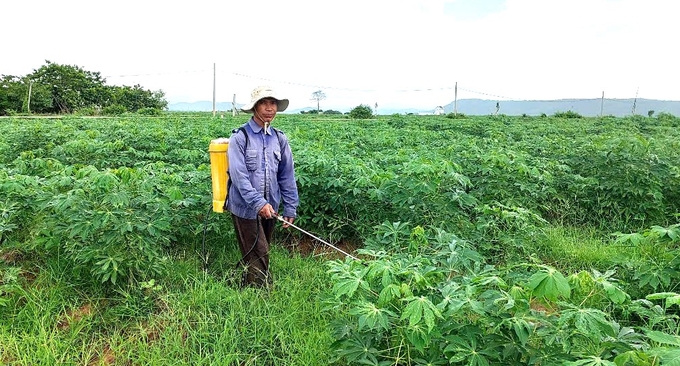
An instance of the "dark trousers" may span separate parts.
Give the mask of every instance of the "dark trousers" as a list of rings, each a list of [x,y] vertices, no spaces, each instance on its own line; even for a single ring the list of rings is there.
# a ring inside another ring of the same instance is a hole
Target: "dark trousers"
[[[245,268],[243,278],[243,286],[263,286],[268,285],[271,281],[269,269],[269,244],[271,240],[275,225],[275,219],[244,219],[232,214],[232,219],[238,243],[242,257],[241,262]]]

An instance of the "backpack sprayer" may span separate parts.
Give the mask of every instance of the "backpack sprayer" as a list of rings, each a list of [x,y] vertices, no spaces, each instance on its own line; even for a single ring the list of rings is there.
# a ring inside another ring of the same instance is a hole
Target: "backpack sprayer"
[[[211,170],[212,192],[212,211],[218,213],[223,213],[226,199],[228,194],[228,184],[229,180],[228,167],[228,157],[227,155],[229,143],[229,138],[219,138],[211,141],[209,147]],[[280,216],[276,215],[275,218],[333,249],[354,260],[358,260],[358,258],[325,241],[305,230],[293,224],[286,221]],[[207,228],[207,219],[208,215],[206,215],[206,220],[204,226],[202,248],[202,256],[204,271],[207,267],[207,256],[205,246],[205,236]]]
[[[220,138],[211,141],[209,147],[211,171],[212,189],[213,198],[212,208],[215,213],[224,213],[224,207],[228,192],[227,191],[227,184],[229,179],[228,170],[228,161],[227,154],[229,143],[229,138]]]

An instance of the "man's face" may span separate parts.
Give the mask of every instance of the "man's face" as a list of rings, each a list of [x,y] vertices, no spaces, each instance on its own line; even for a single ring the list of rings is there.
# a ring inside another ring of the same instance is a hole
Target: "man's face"
[[[270,123],[274,118],[277,112],[277,106],[278,108],[277,101],[273,98],[264,98],[257,103],[255,107],[255,117],[261,121],[259,122],[266,123]]]

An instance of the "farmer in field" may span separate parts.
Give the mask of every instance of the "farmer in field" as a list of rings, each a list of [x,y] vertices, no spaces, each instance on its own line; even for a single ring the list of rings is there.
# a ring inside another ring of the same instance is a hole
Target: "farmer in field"
[[[270,87],[260,86],[251,92],[251,102],[242,107],[242,111],[253,114],[250,120],[232,134],[228,150],[230,183],[226,208],[231,213],[237,239],[242,257],[241,262],[245,267],[242,286],[265,286],[271,284],[271,276],[269,270],[269,248],[280,206],[283,205],[282,214],[285,221],[283,228],[294,221],[299,200],[294,171],[294,166],[292,154],[287,137],[280,131],[270,126],[278,111],[284,111],[289,104],[288,99],[280,98]]]

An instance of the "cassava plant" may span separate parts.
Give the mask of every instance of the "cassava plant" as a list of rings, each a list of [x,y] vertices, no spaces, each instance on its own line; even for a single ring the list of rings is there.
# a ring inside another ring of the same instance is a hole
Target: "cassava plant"
[[[567,277],[558,270],[546,265],[526,263],[500,268],[489,265],[470,243],[440,229],[427,231],[421,227],[398,223],[386,223],[377,227],[377,234],[361,252],[363,261],[335,261],[328,264],[334,286],[327,302],[329,311],[345,315],[336,321],[334,350],[337,357],[349,363],[403,365],[459,364],[474,365],[537,365],[570,362],[574,365],[613,364],[617,360],[634,357],[672,359],[676,353],[665,348],[676,340],[669,332],[642,333],[612,318],[614,307],[620,310],[631,304],[630,298],[617,283],[612,273],[586,272]],[[665,339],[665,344],[660,345],[659,338]]]

